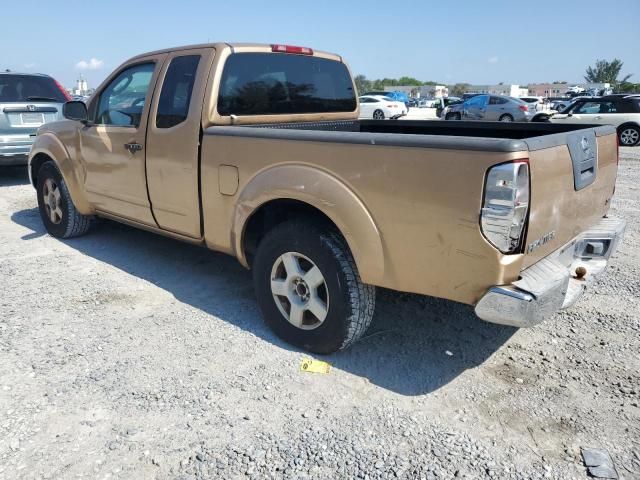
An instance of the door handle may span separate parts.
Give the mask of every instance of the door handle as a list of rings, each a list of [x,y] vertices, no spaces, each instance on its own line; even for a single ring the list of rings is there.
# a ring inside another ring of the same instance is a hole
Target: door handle
[[[594,119],[599,120],[603,118],[600,116],[595,116]]]
[[[138,151],[141,151],[143,148],[141,144],[135,143],[127,143],[123,146],[132,154],[133,154]]]

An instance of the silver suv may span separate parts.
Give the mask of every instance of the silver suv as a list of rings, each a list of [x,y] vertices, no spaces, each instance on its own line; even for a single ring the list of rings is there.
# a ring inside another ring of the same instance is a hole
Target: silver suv
[[[9,72],[0,72],[0,166],[26,164],[29,151],[37,130],[44,123],[63,119],[62,112],[62,106],[70,98],[62,86],[51,77],[41,74],[24,74]]]

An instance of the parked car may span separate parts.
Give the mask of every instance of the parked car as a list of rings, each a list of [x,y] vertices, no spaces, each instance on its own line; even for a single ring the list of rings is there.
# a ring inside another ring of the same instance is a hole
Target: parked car
[[[362,96],[383,96],[391,99],[397,101],[404,103],[408,111],[409,106],[409,102],[410,98],[405,92],[399,91],[370,91],[372,92],[367,92]]]
[[[390,119],[397,119],[407,114],[407,109],[403,102],[396,101],[388,97],[382,96],[371,96],[367,95],[359,98],[360,106],[360,111],[359,118],[364,119],[373,119],[377,120]]]
[[[486,121],[515,122],[527,122],[531,120],[533,115],[526,103],[516,98],[498,95],[479,94],[467,99],[463,103],[450,106],[445,116],[445,120],[463,120]]]
[[[520,100],[528,104],[530,112],[533,112],[545,109],[545,103],[543,97],[533,96],[525,96],[521,97],[518,97]]]
[[[574,123],[591,125],[596,124],[603,124],[612,125],[616,127],[620,145],[625,146],[636,146],[640,144],[640,96],[632,95],[623,96],[617,95],[595,98],[584,98],[574,102],[569,107],[554,115],[549,119],[553,123]]]
[[[558,310],[574,304],[592,278],[602,271],[621,238],[626,223],[607,216],[617,177],[617,144],[613,127],[545,124],[481,125],[472,122],[396,121],[359,120],[355,85],[341,56],[292,46],[219,43],[155,51],[132,58],[109,75],[88,102],[66,102],[64,109],[66,120],[41,126],[29,156],[29,171],[44,228],[55,238],[71,238],[88,232],[96,215],[236,256],[240,263],[251,270],[258,303],[268,325],[284,340],[305,349],[324,354],[348,347],[364,334],[374,315],[375,286],[451,299],[471,305],[481,319],[519,327],[532,326]]]
[[[37,129],[44,123],[63,119],[62,112],[62,107],[65,102],[71,99],[62,86],[51,77],[41,74],[30,74],[7,72],[0,72],[0,166],[7,165],[26,165],[29,152]]]
[[[436,109],[436,116],[439,118],[444,118],[448,112],[449,106],[454,105],[460,104],[464,101],[458,97],[445,97],[443,98],[436,99],[435,107]]]

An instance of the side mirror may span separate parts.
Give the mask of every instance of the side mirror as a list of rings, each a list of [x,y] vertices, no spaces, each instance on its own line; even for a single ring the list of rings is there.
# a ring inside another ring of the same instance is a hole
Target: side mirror
[[[66,119],[84,122],[88,121],[88,114],[87,107],[85,103],[81,101],[68,101],[63,106],[63,115]]]

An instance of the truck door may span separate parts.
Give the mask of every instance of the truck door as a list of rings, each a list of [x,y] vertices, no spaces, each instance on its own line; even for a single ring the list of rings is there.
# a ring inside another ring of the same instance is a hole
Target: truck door
[[[199,148],[203,101],[208,77],[215,53],[214,48],[200,48],[178,51],[169,53],[160,73],[155,95],[152,103],[147,134],[146,169],[148,191],[154,218],[160,228],[195,238],[202,237],[200,217],[199,182]]]
[[[156,80],[166,54],[158,54],[133,60],[112,74],[104,85],[94,96],[89,105],[89,118],[91,122],[80,130],[80,142],[82,146],[82,159],[85,170],[85,186],[88,198],[98,210],[154,226],[147,194],[145,168],[145,139],[150,101],[153,93]]]

